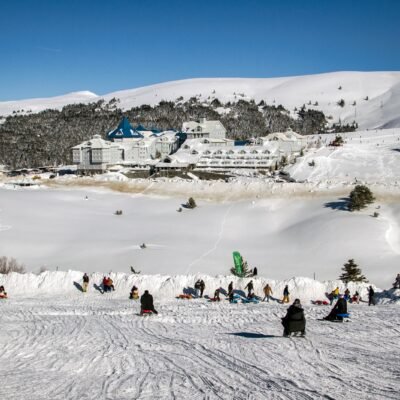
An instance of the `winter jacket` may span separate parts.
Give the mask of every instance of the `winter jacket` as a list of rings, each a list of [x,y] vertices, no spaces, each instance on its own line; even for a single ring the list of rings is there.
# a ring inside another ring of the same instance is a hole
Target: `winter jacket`
[[[264,290],[264,294],[267,296],[269,296],[273,294],[271,287],[268,285],[266,286],[265,286],[263,290]]]
[[[286,316],[282,319],[282,323],[288,333],[301,331],[305,330],[306,321],[305,320],[304,311],[300,304],[298,305],[293,304],[288,308]]]
[[[151,294],[147,293],[146,293],[142,295],[140,300],[142,308],[142,309],[147,310],[153,310],[154,308],[153,301],[153,297]]]
[[[373,298],[373,297],[375,293],[373,289],[371,288],[369,288],[368,294],[369,298]]]
[[[289,291],[287,285],[284,289],[283,294],[284,296],[288,296],[289,295]]]
[[[347,303],[345,299],[343,298],[339,298],[335,305],[333,309],[334,310],[336,311],[336,314],[347,314]]]
[[[89,276],[85,274],[83,277],[83,282],[88,283],[89,283]]]
[[[252,281],[250,281],[245,287],[246,290],[247,288],[250,293],[254,288]]]

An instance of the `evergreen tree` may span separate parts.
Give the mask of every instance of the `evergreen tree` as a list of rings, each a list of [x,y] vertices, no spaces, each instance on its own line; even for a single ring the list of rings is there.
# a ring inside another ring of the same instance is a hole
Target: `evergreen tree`
[[[356,186],[351,192],[349,198],[349,204],[348,206],[350,211],[359,210],[363,209],[363,208],[367,207],[367,205],[372,203],[375,199],[372,193],[368,187],[364,185],[356,185]]]
[[[345,283],[352,282],[367,282],[366,276],[362,275],[361,270],[358,266],[354,261],[354,259],[349,259],[342,269],[343,273],[342,274],[339,278],[341,280]]]

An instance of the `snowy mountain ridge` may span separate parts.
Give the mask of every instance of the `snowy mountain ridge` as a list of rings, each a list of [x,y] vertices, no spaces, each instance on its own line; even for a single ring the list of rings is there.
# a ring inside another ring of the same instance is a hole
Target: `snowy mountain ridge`
[[[339,72],[280,78],[201,78],[172,81],[138,88],[119,91],[100,96],[88,91],[76,92],[50,98],[0,102],[0,116],[6,116],[18,111],[38,112],[50,108],[60,109],[67,104],[94,102],[103,99],[108,102],[115,97],[118,101],[118,107],[124,110],[145,104],[154,106],[161,101],[177,101],[177,99],[187,100],[193,96],[205,104],[210,103],[214,98],[224,103],[242,100],[253,100],[257,102],[264,100],[266,104],[275,105],[281,104],[294,115],[303,104],[308,108],[322,111],[329,119],[330,123],[351,123],[356,120],[360,129],[387,128],[400,127],[400,72],[394,72]]]

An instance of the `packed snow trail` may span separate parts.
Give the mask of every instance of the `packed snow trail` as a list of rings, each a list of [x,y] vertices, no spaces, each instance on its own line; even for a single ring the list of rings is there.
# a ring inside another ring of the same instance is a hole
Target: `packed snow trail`
[[[128,399],[337,399],[397,399],[400,388],[400,372],[398,367],[400,355],[398,307],[394,305],[370,307],[363,305],[351,305],[352,323],[333,323],[316,320],[327,314],[330,307],[305,306],[307,322],[307,338],[283,338],[280,317],[284,315],[287,307],[274,303],[249,304],[209,303],[206,299],[155,301],[160,316],[138,317],[139,305],[133,301],[117,299],[109,295],[88,296],[78,293],[67,297],[11,299],[1,302],[0,360],[1,394],[4,399]]]

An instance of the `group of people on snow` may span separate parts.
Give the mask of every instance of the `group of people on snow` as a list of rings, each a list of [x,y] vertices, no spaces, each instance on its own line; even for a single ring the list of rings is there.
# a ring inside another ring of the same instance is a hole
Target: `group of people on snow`
[[[104,276],[102,282],[103,292],[108,292],[115,291],[115,289],[113,281],[108,275],[108,277]]]

